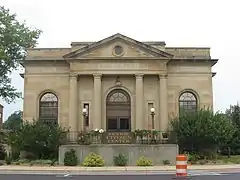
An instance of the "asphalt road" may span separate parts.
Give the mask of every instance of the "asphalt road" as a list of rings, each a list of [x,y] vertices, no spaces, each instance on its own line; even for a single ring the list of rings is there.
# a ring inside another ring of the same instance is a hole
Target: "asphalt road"
[[[158,174],[152,175],[71,175],[42,175],[36,175],[32,174],[27,175],[21,174],[0,174],[0,179],[3,180],[44,180],[81,180],[97,180],[95,179],[102,180],[121,180],[125,179],[138,180],[173,180],[173,179],[177,180],[175,176],[170,174],[165,174],[167,175],[162,174],[156,175]],[[240,178],[240,173],[231,173],[233,174],[211,175],[198,175],[190,177],[190,179],[195,180],[227,180],[225,179],[232,180],[239,180]]]

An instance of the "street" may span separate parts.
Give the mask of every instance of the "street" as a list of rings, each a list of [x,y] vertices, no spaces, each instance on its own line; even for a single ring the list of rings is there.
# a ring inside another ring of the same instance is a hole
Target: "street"
[[[9,180],[16,180],[14,179],[23,180],[43,180],[41,179],[48,180],[58,180],[62,179],[69,180],[80,180],[78,179],[85,180],[96,180],[94,179],[103,180],[113,180],[111,179],[120,180],[124,179],[139,180],[168,180],[177,179],[174,175],[170,174],[159,174],[139,175],[71,175],[67,174],[63,175],[50,175],[30,174],[0,174],[0,179]],[[196,175],[189,177],[189,179],[198,180],[226,180],[224,179],[233,180],[239,180],[240,178],[240,173],[230,173],[232,174],[212,175]]]

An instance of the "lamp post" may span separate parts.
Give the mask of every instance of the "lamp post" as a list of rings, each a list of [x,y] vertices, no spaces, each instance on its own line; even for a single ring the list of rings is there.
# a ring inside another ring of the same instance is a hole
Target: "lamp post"
[[[151,108],[150,111],[151,111],[152,121],[152,129],[155,129],[154,124],[154,120],[155,112],[155,108]]]
[[[86,123],[87,119],[87,114],[88,116],[87,111],[87,109],[85,108],[82,109],[83,120],[84,120],[83,124],[84,128],[84,132],[86,132],[87,122]]]

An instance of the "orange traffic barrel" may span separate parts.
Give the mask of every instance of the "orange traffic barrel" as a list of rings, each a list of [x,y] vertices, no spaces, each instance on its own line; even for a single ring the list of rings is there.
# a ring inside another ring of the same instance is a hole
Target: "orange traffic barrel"
[[[176,158],[176,176],[181,177],[186,177],[187,175],[187,156],[185,155],[177,155]]]

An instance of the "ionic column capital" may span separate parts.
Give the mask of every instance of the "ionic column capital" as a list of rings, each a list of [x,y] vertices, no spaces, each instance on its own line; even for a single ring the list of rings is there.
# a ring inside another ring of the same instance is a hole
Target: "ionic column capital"
[[[101,79],[102,75],[103,74],[93,74],[94,79]]]
[[[78,76],[78,74],[69,74],[69,77],[72,78],[77,78]]]
[[[159,74],[159,79],[166,79],[168,76],[168,74]]]
[[[145,74],[135,74],[136,79],[142,79],[144,75]]]

